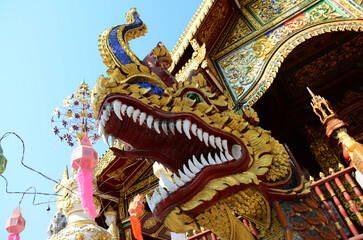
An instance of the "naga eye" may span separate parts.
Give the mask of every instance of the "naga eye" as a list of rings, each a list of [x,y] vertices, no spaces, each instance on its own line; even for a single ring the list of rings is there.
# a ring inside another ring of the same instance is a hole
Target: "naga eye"
[[[193,93],[188,93],[186,96],[191,99],[192,99],[193,101],[194,99],[197,104],[201,102],[201,98],[199,94],[192,92]]]

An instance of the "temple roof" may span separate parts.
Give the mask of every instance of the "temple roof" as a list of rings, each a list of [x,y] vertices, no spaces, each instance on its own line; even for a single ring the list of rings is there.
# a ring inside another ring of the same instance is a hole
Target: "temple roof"
[[[203,0],[203,1],[186,28],[183,33],[179,40],[172,51],[171,54],[173,60],[173,64],[170,66],[169,70],[172,71],[178,61],[189,44],[190,40],[192,40],[196,32],[205,18],[209,11],[215,0]]]

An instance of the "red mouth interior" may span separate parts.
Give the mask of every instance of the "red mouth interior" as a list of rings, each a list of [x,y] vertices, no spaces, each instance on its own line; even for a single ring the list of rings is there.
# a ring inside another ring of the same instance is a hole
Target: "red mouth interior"
[[[208,146],[190,131],[191,140],[184,134],[175,129],[175,135],[168,129],[168,135],[164,133],[160,125],[160,134],[152,127],[151,129],[147,126],[146,121],[140,126],[138,118],[135,123],[134,120],[126,115],[121,122],[113,111],[112,111],[109,119],[105,127],[107,133],[128,143],[133,146],[134,150],[145,157],[158,161],[174,173],[178,173],[178,169],[183,169],[183,163],[187,166],[188,161],[194,155],[199,160],[202,153],[206,160],[209,153],[214,157],[216,153],[220,152],[219,148],[215,148],[210,145]],[[103,105],[106,103],[111,103],[116,100],[120,100],[124,104],[139,109],[148,115],[152,115],[154,119],[158,119],[160,123],[164,121],[166,122],[175,121],[179,119],[183,120],[188,119],[209,134],[222,139],[226,139],[228,143],[229,153],[231,153],[231,146],[235,144],[241,145],[241,142],[235,137],[229,133],[212,128],[193,114],[189,113],[179,113],[165,112],[158,109],[152,108],[138,101],[123,95],[115,95],[107,98]]]
[[[107,133],[132,145],[134,149],[130,151],[114,150],[115,155],[126,157],[139,157],[153,160],[159,162],[173,172],[179,175],[178,170],[182,170],[184,163],[188,168],[188,160],[193,158],[193,154],[199,160],[202,153],[206,159],[209,153],[214,157],[216,153],[220,153],[220,149],[217,147],[208,146],[190,131],[191,140],[184,133],[180,133],[175,127],[175,135],[169,128],[166,135],[160,125],[160,134],[152,127],[151,129],[147,126],[146,121],[140,126],[138,118],[135,123],[133,119],[126,114],[122,116],[123,120],[119,119],[113,110],[104,128],[104,129]],[[210,126],[193,114],[189,113],[180,113],[166,112],[149,106],[137,100],[124,95],[119,94],[110,96],[104,101],[100,109],[104,106],[117,100],[140,111],[152,116],[154,120],[158,119],[160,123],[166,121],[189,120],[203,130],[203,131],[227,141],[229,154],[231,155],[233,145],[239,145],[242,149],[242,156],[238,159],[232,160],[218,164],[205,166],[195,176],[191,181],[179,188],[156,206],[154,213],[157,218],[161,220],[175,207],[189,201],[197,193],[203,189],[206,184],[214,179],[242,172],[248,168],[249,158],[246,147],[238,138],[231,134]],[[219,199],[213,197],[213,200],[202,204],[206,207],[209,206]]]

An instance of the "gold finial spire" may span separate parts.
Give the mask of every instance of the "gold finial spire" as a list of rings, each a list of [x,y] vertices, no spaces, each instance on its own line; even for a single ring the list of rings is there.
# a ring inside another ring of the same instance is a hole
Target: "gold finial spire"
[[[314,177],[310,176],[309,179],[310,183],[316,182],[315,181]]]
[[[345,169],[344,165],[340,163],[339,164],[338,166],[340,170],[341,170]]]
[[[315,96],[315,94],[311,91],[309,87],[307,87],[308,92],[309,92],[313,99]]]
[[[65,179],[69,180],[68,166],[66,166],[64,171],[63,174],[63,179]]]
[[[319,116],[320,120],[323,124],[327,123],[329,119],[335,118],[337,117],[333,110],[332,109],[329,102],[322,97],[318,95],[315,95],[307,86],[307,89],[310,94],[312,98],[311,105],[315,113],[315,114]]]

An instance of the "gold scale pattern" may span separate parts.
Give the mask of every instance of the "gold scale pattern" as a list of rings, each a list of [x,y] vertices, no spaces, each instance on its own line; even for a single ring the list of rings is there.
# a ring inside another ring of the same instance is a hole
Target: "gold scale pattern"
[[[344,17],[333,7],[326,3],[322,3],[322,4],[303,14],[297,16],[280,27],[277,28],[268,34],[259,37],[254,41],[245,45],[218,61],[218,64],[226,80],[231,87],[236,99],[244,98],[250,89],[256,84],[259,74],[261,74],[263,67],[266,63],[266,60],[272,55],[274,48],[290,35],[295,32],[309,25],[319,22]],[[253,104],[249,104],[250,107]]]

